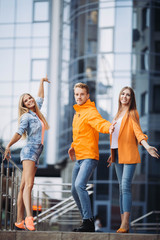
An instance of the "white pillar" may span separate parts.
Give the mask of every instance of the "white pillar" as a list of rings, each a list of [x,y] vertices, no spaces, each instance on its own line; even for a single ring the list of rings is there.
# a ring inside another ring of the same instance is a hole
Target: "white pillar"
[[[58,85],[58,81],[59,61],[59,49],[60,23],[60,19],[61,1],[59,0],[52,0],[52,11],[51,32],[51,38],[50,69],[50,73],[49,78],[51,82],[50,87],[49,97],[48,110],[48,120],[50,127],[49,131],[48,132],[46,162],[49,166],[56,163],[57,153],[57,143],[56,138],[57,140],[58,122],[57,116],[58,106],[58,90],[59,92]]]
[[[114,46],[114,53],[115,51],[114,60],[114,75],[113,94],[113,115],[114,117],[116,113],[118,108],[118,99],[119,93],[122,88],[126,86],[131,86],[131,63],[132,41],[132,2],[131,0],[126,2],[126,7],[119,7],[121,3],[117,2],[116,3],[117,8],[115,8],[115,19]],[[128,8],[127,6],[128,3]]]

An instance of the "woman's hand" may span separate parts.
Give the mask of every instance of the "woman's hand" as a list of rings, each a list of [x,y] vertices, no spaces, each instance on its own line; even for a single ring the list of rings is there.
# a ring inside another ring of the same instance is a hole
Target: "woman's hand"
[[[159,158],[160,156],[157,152],[159,151],[154,147],[149,145],[146,140],[143,139],[141,142],[141,143],[147,151],[152,157]]]
[[[75,152],[74,148],[71,147],[68,151],[69,156],[72,161],[76,160],[75,159]]]
[[[3,160],[7,159],[8,161],[11,157],[10,147],[9,149],[9,147],[6,147],[4,155]]]
[[[112,163],[111,158],[111,157],[110,155],[107,161],[108,163],[107,167],[110,167]]]
[[[118,122],[114,122],[109,128],[109,133],[112,134],[113,133],[115,129],[115,124]]]
[[[41,79],[42,82],[46,82],[50,83],[50,81],[48,79],[47,74],[46,77]]]
[[[159,151],[154,147],[149,145],[150,146],[146,149],[151,156],[157,158],[157,160],[160,156],[157,152]]]

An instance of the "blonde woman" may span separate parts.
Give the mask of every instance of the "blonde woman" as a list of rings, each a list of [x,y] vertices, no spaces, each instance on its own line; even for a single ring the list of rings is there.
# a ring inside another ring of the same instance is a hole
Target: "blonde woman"
[[[18,130],[14,135],[11,140],[6,147],[4,157],[4,159],[9,159],[11,156],[10,147],[18,141],[21,137],[26,138],[27,136],[27,144],[22,149],[20,154],[20,158],[23,166],[23,169],[21,183],[17,201],[17,221],[15,224],[15,228],[18,230],[24,230],[26,229],[31,231],[35,230],[32,213],[31,202],[31,192],[33,187],[35,174],[39,163],[39,158],[43,150],[44,132],[49,129],[48,123],[47,122],[42,114],[39,109],[40,109],[43,103],[44,95],[44,82],[49,82],[47,77],[41,79],[39,88],[38,93],[38,97],[36,101],[30,94],[26,93],[21,96],[19,102],[19,126]],[[26,217],[24,221],[24,210],[26,210]]]
[[[117,113],[114,119],[116,121],[115,130],[111,135],[110,141],[111,145],[111,155],[108,160],[108,167],[114,162],[116,172],[119,184],[119,193],[120,191],[119,199],[120,203],[121,223],[120,228],[116,231],[119,233],[129,233],[129,219],[132,205],[132,201],[131,186],[133,177],[136,167],[137,163],[140,163],[140,157],[138,149],[138,143],[142,145],[152,157],[159,158],[159,156],[156,147],[150,146],[147,142],[148,137],[142,132],[139,121],[139,117],[138,112],[136,106],[136,101],[134,92],[132,88],[128,87],[124,87],[120,92],[119,97],[119,105]]]

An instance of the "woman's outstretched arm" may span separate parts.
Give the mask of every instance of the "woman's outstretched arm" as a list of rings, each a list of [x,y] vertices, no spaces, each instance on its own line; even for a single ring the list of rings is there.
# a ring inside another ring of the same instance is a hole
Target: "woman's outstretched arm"
[[[11,140],[8,144],[5,149],[4,157],[3,160],[7,159],[8,160],[11,156],[10,147],[15,143],[21,138],[21,135],[17,133],[15,133]]]
[[[151,146],[144,140],[142,140],[141,143],[143,146],[152,157],[159,158],[160,157],[158,153],[157,154],[158,151],[155,147]]]
[[[40,82],[38,93],[38,97],[43,98],[44,98],[44,82],[46,82],[50,83],[50,82],[47,77],[47,74],[46,77],[41,79]]]

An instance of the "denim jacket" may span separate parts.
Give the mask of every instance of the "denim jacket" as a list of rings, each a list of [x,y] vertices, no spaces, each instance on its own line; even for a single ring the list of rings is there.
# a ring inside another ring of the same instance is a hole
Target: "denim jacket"
[[[19,127],[17,132],[20,136],[21,135],[26,131],[28,136],[27,141],[28,144],[41,144],[42,126],[40,121],[38,117],[35,112],[34,114],[30,109],[28,113],[24,113],[21,118]],[[36,100],[37,106],[38,104],[39,109],[41,109],[43,102],[44,99],[39,97]]]

